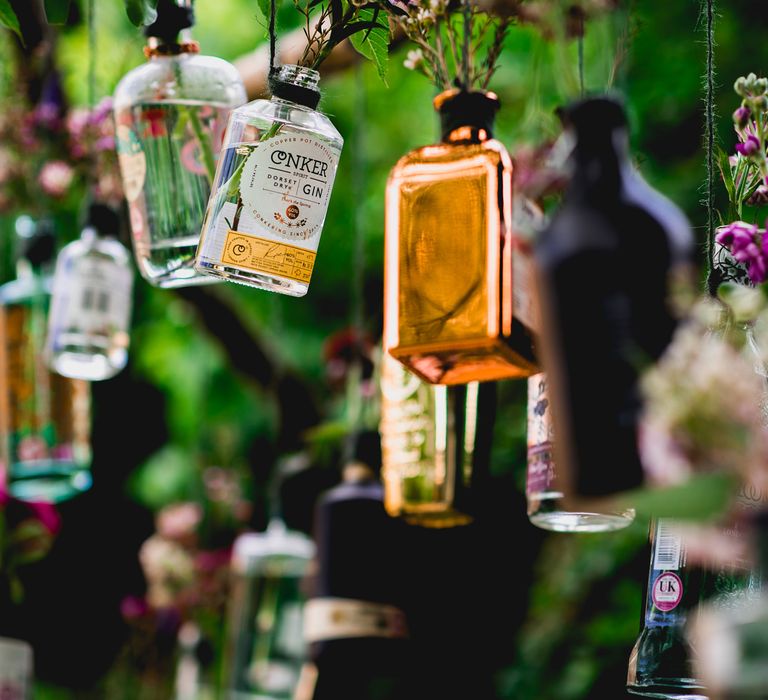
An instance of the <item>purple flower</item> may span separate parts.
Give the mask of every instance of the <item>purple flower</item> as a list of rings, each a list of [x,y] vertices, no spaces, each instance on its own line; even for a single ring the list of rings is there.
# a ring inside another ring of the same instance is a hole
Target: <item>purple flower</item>
[[[748,123],[751,117],[751,110],[744,105],[743,105],[734,112],[732,116],[733,120],[737,127],[744,128]]]
[[[759,152],[761,148],[760,140],[753,134],[751,133],[747,135],[746,140],[742,143],[738,143],[735,147],[737,152],[743,156],[749,157]]]
[[[741,249],[753,241],[758,230],[757,226],[742,221],[738,221],[724,227],[716,234],[716,242],[734,252],[734,249]]]

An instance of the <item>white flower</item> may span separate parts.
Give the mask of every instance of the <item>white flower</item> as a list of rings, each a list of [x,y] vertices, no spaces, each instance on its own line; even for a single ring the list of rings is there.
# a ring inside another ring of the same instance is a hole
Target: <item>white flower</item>
[[[49,195],[53,197],[61,197],[65,195],[71,184],[74,176],[74,172],[71,166],[65,162],[60,160],[46,162],[40,172],[38,178],[39,183],[43,190]]]
[[[407,68],[411,70],[415,70],[424,62],[424,57],[421,49],[417,49],[409,51],[403,65]]]

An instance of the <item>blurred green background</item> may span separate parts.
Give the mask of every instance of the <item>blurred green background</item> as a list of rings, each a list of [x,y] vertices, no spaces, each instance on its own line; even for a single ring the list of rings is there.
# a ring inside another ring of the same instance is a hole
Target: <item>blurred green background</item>
[[[381,325],[384,185],[390,168],[407,151],[436,139],[438,126],[431,102],[435,92],[425,78],[402,67],[407,49],[403,44],[392,52],[386,85],[369,64],[324,78],[322,107],[346,139],[309,295],[299,300],[224,283],[208,290],[269,357],[277,377],[286,378],[316,407],[314,425],[327,428],[306,443],[305,425],[290,426],[291,416],[278,401],[284,382],[260,383],[232,367],[232,346],[211,334],[192,303],[182,294],[154,289],[137,276],[130,365],[119,381],[140,383],[150,389],[151,412],[164,422],[165,437],[137,462],[111,474],[103,464],[94,476],[148,514],[171,502],[196,498],[201,468],[215,464],[239,473],[255,506],[254,526],[263,525],[266,484],[277,457],[307,446],[316,465],[329,470],[337,468],[339,430],[332,428],[345,420],[343,394],[329,383],[323,349],[329,337],[351,325],[360,288],[351,270],[362,270],[364,329],[377,339]],[[495,665],[498,698],[570,700],[624,696],[623,679],[629,650],[638,633],[647,563],[645,522],[618,534],[575,537],[546,535],[524,526],[525,435],[525,382],[502,382],[493,455],[493,475],[512,486],[518,498],[497,505],[516,523],[508,540],[498,536],[474,574],[481,580],[498,576],[518,580],[508,591],[520,603],[506,631],[489,624],[488,634],[502,634],[491,646],[502,647]],[[587,92],[613,87],[624,94],[630,114],[635,157],[646,179],[686,210],[703,248],[705,241],[703,117],[704,36],[698,1],[637,0],[587,25],[584,49]],[[513,26],[491,86],[502,102],[495,134],[512,151],[524,144],[536,144],[557,135],[556,108],[577,95],[577,45],[546,42],[534,28]],[[768,14],[760,0],[732,0],[718,5],[716,25],[716,100],[718,136],[727,151],[734,143],[730,115],[738,105],[731,87],[737,76],[765,69]],[[265,41],[252,0],[197,0],[195,36],[204,52],[234,61]],[[96,3],[98,96],[110,94],[123,74],[143,61],[143,36],[128,21],[121,1],[100,0]],[[88,39],[81,16],[59,31],[56,55],[68,98],[73,105],[86,104]],[[85,691],[66,690],[70,676],[42,663],[40,698],[86,697]],[[133,416],[142,406],[108,407],[95,396],[95,410],[123,422],[122,440],[132,441]],[[77,203],[55,213],[62,244],[79,235]],[[12,220],[20,211],[4,216],[1,281],[11,279],[10,242]],[[0,34],[4,85],[13,83],[12,35]],[[295,21],[289,3],[282,4],[279,27],[287,31]],[[135,551],[108,541],[114,559],[133,556]],[[627,55],[614,72],[617,46],[624,45]],[[718,204],[724,211],[725,193],[717,181]],[[80,614],[88,616],[86,598],[79,601]],[[101,666],[106,674],[111,656]]]

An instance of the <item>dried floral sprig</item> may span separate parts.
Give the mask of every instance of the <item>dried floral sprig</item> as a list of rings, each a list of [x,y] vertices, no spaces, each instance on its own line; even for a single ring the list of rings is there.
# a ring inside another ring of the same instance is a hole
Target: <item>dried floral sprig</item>
[[[306,43],[304,51],[297,64],[317,70],[335,47],[348,38],[353,45],[363,56],[373,59],[379,66],[379,72],[383,73],[381,63],[386,56],[386,50],[390,36],[389,27],[382,20],[381,5],[377,2],[347,2],[343,0],[294,0],[294,6],[301,16]],[[376,42],[369,41],[375,31]],[[361,46],[361,41],[370,43],[366,47]]]
[[[514,20],[512,16],[498,17],[484,10],[473,0],[463,0],[458,4],[443,0],[418,0],[414,2],[403,2],[399,0],[389,0],[387,7],[396,25],[400,27],[406,36],[417,48],[409,52],[404,63],[406,67],[423,73],[434,85],[443,90],[453,87],[486,89],[496,69],[508,29]]]

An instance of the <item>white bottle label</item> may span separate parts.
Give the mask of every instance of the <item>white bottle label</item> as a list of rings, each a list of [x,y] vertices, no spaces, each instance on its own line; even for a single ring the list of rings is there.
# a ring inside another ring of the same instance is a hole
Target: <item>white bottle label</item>
[[[323,141],[311,136],[290,134],[273,138],[256,144],[244,164],[240,182],[240,196],[242,207],[236,220],[231,208],[222,211],[216,229],[227,226],[221,254],[221,264],[309,283],[338,163],[338,154]]]
[[[131,271],[109,260],[86,257],[76,261],[68,274],[57,276],[54,284],[53,297],[55,306],[60,309],[60,313],[53,313],[57,323],[61,323],[60,330],[67,332],[73,329],[85,333],[110,333],[116,331],[126,331],[129,322],[132,282]]]

